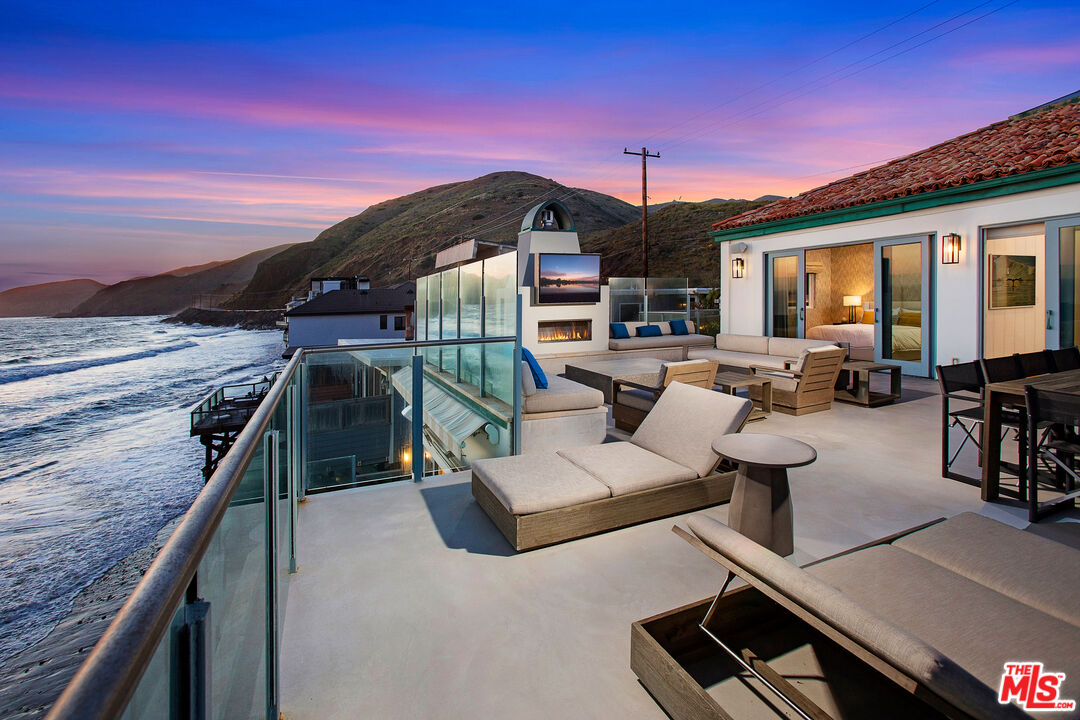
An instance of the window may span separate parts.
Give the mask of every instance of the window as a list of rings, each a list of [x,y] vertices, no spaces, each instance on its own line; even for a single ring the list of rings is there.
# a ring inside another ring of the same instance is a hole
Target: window
[[[405,316],[395,316],[394,321],[394,331],[403,331],[406,329]]]
[[[386,330],[388,326],[388,315],[380,315],[380,330]]]

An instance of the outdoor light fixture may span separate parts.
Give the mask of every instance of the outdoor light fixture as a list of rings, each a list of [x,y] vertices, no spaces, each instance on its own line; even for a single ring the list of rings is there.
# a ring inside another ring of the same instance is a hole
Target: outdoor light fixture
[[[958,264],[961,248],[961,235],[954,233],[950,233],[943,236],[942,241],[942,256],[941,260],[942,264]]]
[[[856,319],[856,308],[862,304],[862,297],[854,294],[849,296],[843,296],[843,306],[848,308],[848,323],[854,323]]]
[[[745,262],[743,258],[739,257],[732,258],[731,271],[731,277],[734,279],[740,279],[744,277],[745,267]]]

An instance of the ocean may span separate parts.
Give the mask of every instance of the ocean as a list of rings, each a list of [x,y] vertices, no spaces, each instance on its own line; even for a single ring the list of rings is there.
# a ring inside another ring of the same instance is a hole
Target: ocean
[[[283,366],[281,332],[168,325],[154,317],[74,319],[0,318],[0,663],[45,636],[68,612],[76,595],[122,558],[151,541],[163,525],[186,510],[202,488],[203,447],[189,435],[189,410],[217,386],[257,380]]]

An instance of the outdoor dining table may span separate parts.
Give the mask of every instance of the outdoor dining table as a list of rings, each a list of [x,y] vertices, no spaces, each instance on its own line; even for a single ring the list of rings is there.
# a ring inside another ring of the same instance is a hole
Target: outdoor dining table
[[[992,502],[999,500],[1002,429],[1002,408],[1007,405],[1022,408],[1026,407],[1025,386],[1032,386],[1042,389],[1070,393],[1080,396],[1080,370],[1065,371],[987,384],[985,388],[981,496],[983,501]]]

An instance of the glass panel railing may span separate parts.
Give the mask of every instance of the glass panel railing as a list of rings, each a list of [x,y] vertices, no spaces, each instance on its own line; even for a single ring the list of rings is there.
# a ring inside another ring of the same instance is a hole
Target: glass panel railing
[[[688,282],[686,278],[648,277],[646,281],[646,320],[650,322],[662,322],[686,318],[689,305]]]
[[[645,282],[643,278],[621,278],[613,277],[608,280],[610,292],[610,322],[633,322],[644,321],[645,305]]]
[[[177,605],[169,628],[160,641],[120,720],[136,720],[142,718],[169,718],[172,714],[172,684],[175,663],[173,659],[177,656],[181,629],[184,625],[185,608],[182,603]]]

